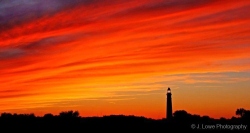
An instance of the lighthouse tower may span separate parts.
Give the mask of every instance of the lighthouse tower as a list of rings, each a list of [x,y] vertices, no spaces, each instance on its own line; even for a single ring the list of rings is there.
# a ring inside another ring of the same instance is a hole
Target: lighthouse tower
[[[172,112],[172,99],[171,94],[172,96],[170,88],[168,88],[167,92],[166,96],[167,94],[167,101],[166,105],[167,103],[166,110],[166,117],[167,119],[171,119],[173,117]]]

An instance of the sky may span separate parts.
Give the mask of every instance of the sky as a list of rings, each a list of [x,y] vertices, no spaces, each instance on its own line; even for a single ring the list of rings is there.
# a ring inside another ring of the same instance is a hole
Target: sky
[[[177,110],[184,110],[192,114],[207,115],[213,118],[230,118],[234,116],[237,108],[250,109],[250,25],[250,0],[227,1],[207,0],[198,1],[194,0],[137,0],[133,1],[121,0],[116,1],[110,0],[38,0],[34,1],[26,0],[0,0],[0,112],[21,113],[33,113],[38,116],[42,116],[47,113],[57,114],[62,111],[73,110],[79,111],[81,116],[99,116],[117,114],[142,116],[155,119],[166,118],[166,91],[169,86],[172,92],[173,112]]]

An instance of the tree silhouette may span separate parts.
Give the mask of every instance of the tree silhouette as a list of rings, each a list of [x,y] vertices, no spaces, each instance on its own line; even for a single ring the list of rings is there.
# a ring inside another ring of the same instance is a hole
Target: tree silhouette
[[[12,114],[11,113],[7,113],[5,112],[1,114],[1,118],[11,118],[12,116]]]
[[[242,115],[243,119],[250,120],[250,110],[245,110],[243,117]]]
[[[183,110],[178,110],[173,113],[174,119],[179,120],[188,120],[190,116],[189,112],[188,114],[187,111]]]
[[[24,129],[24,131],[31,130],[35,131],[33,129],[39,130],[43,129],[48,130],[54,129],[58,131],[64,131],[67,129],[80,131],[79,130],[86,131],[84,130],[98,131],[101,129],[109,131],[113,129],[117,132],[117,127],[123,130],[128,128],[131,132],[133,129],[137,129],[143,132],[148,131],[152,129],[156,132],[159,130],[172,131],[172,130],[179,131],[183,131],[183,129],[186,131],[194,131],[195,129],[190,128],[190,125],[195,124],[197,127],[197,124],[218,124],[216,123],[229,124],[239,125],[241,124],[246,125],[250,125],[250,110],[246,110],[242,108],[236,109],[236,113],[242,117],[232,117],[231,119],[223,118],[215,119],[208,116],[201,116],[197,114],[191,114],[184,110],[178,110],[173,113],[173,117],[171,120],[165,119],[161,119],[157,120],[140,116],[128,115],[130,116],[120,115],[111,115],[100,117],[80,117],[78,111],[63,111],[56,115],[49,113],[46,114],[42,117],[35,116],[34,114],[20,114],[2,113],[0,117],[0,123],[1,127],[0,131],[5,129],[9,130],[13,129]],[[222,132],[222,130],[213,130],[213,132],[217,132]]]
[[[240,108],[236,110],[236,115],[238,115],[242,118],[246,111],[244,108]]]
[[[74,118],[72,117],[76,118],[74,117],[79,117],[79,112],[78,111],[74,111],[70,110],[71,111],[64,111],[60,112],[59,116],[63,118]]]
[[[53,114],[49,113],[48,113],[44,115],[44,118],[52,118],[53,116]]]

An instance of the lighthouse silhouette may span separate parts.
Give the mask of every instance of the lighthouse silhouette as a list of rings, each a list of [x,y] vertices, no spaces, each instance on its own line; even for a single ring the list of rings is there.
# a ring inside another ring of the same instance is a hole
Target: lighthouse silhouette
[[[166,110],[166,117],[167,119],[171,119],[173,117],[172,112],[172,97],[171,90],[168,86],[167,95],[166,93],[167,97],[167,101],[166,105],[167,103]]]

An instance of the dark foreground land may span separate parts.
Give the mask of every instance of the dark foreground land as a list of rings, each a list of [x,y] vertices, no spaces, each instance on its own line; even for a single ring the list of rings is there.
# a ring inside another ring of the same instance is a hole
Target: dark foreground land
[[[114,115],[99,117],[80,117],[78,111],[69,111],[65,112],[62,112],[58,115],[47,114],[42,117],[38,117],[33,114],[18,114],[2,113],[0,120],[0,129],[5,132],[18,131],[16,132],[27,131],[38,132],[43,131],[49,132],[54,131],[59,132],[63,131],[66,132],[110,132],[108,131],[117,132],[173,132],[182,131],[189,132],[187,131],[196,132],[210,132],[214,133],[219,132],[250,132],[249,128],[250,124],[250,120],[249,113],[241,113],[239,118],[233,117],[230,119],[220,118],[222,119],[214,119],[207,116],[192,115],[184,111],[176,111],[174,114],[172,119],[166,119],[156,120],[143,117],[131,116],[118,115]]]

